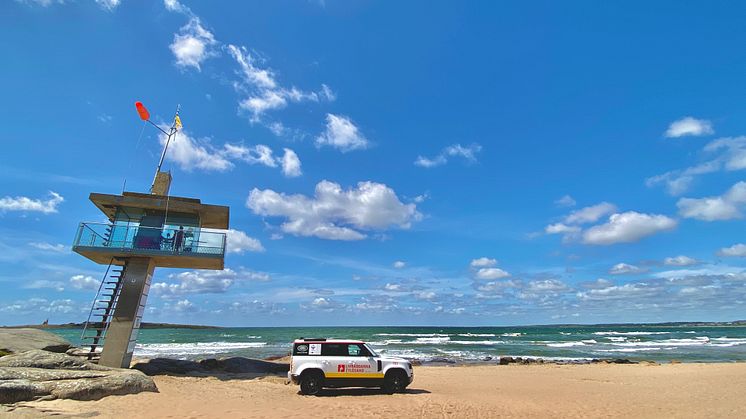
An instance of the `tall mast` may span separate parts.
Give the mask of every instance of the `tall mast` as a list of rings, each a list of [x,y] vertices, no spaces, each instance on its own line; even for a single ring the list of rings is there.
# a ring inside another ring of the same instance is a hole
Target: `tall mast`
[[[180,105],[177,105],[176,111],[174,116],[172,125],[168,133],[153,123],[149,119],[147,120],[167,136],[167,139],[165,144],[157,167],[155,173],[153,181],[151,185],[151,194],[155,187],[157,179],[159,174],[167,152],[168,147],[173,136],[174,141],[178,130],[181,126],[179,115],[180,109]]]

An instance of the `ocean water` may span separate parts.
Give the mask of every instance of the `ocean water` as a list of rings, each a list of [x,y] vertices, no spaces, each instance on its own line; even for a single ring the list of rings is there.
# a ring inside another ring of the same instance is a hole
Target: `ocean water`
[[[542,326],[520,327],[326,327],[304,328],[230,328],[208,329],[144,329],[140,331],[135,357],[148,358],[162,357],[182,359],[200,359],[213,357],[240,356],[259,358],[288,355],[293,340],[299,337],[318,337],[359,339],[367,342],[380,353],[424,362],[454,362],[458,363],[495,362],[502,356],[534,357],[549,360],[582,360],[616,358],[635,360],[703,362],[746,361],[746,326],[680,326],[619,325],[615,326]],[[53,330],[73,343],[79,344],[80,329]]]

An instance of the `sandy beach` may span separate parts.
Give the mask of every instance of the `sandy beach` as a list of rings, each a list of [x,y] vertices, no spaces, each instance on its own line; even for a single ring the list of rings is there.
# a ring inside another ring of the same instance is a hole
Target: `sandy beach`
[[[374,389],[327,390],[319,397],[299,396],[298,386],[288,385],[280,376],[215,376],[203,377],[157,376],[155,380],[160,392],[123,396],[112,396],[96,401],[79,401],[63,400],[21,403],[13,416],[66,415],[107,417],[189,417],[315,417],[324,418],[347,417],[446,417],[463,418],[498,417],[746,417],[746,363],[692,364],[661,364],[643,363],[634,365],[539,365],[420,367],[415,369],[416,379],[405,394],[385,395]]]

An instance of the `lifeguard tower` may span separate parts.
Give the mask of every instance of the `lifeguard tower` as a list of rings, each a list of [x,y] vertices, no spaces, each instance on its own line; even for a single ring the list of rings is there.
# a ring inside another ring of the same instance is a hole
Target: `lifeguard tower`
[[[146,303],[153,273],[156,267],[223,270],[226,236],[224,232],[211,230],[226,230],[229,226],[229,207],[204,204],[198,199],[170,196],[171,173],[160,171],[169,143],[181,124],[177,112],[174,124],[168,132],[156,126],[168,136],[150,193],[124,192],[120,195],[91,193],[89,198],[104,215],[108,222],[83,222],[79,226],[73,246],[74,251],[99,264],[108,266],[94,301],[81,338],[90,346],[88,358],[106,366],[129,368]],[[142,105],[138,101],[138,112]]]

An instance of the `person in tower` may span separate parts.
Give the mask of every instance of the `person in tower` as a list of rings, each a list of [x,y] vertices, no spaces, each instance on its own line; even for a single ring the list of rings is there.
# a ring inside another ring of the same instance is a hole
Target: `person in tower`
[[[174,250],[177,252],[181,251],[184,241],[184,230],[183,226],[180,226],[178,231],[175,233],[174,240]]]

